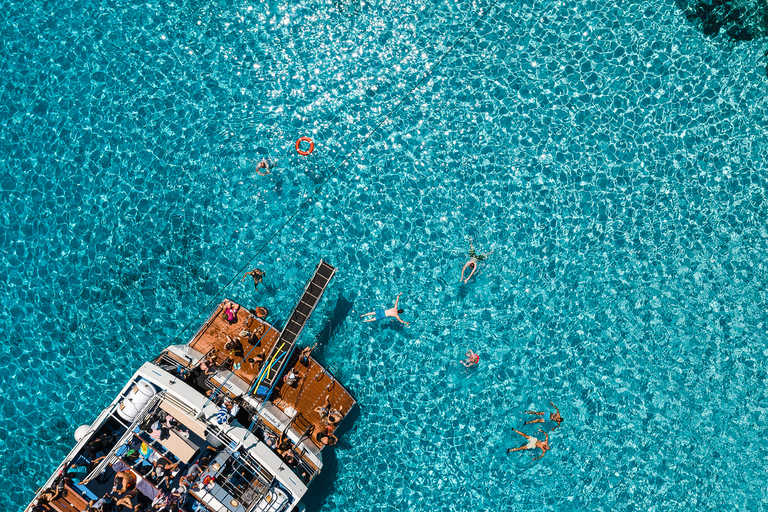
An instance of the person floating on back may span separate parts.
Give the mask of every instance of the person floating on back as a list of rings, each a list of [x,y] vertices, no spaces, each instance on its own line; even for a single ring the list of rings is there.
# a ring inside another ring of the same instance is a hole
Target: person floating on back
[[[399,313],[403,313],[403,309],[398,309],[399,298],[402,294],[401,292],[397,298],[394,307],[386,310],[382,309],[376,310],[372,312],[366,313],[360,316],[361,318],[366,317],[370,317],[362,321],[367,322],[371,322],[380,320],[386,317],[391,317],[395,318],[399,321],[404,324],[409,325],[409,322],[405,322],[399,317]]]
[[[253,278],[254,286],[258,292],[258,285],[262,282],[265,272],[260,269],[256,268],[251,271],[246,273],[245,273],[241,281],[242,282],[247,276],[251,276]]]
[[[470,250],[469,252],[470,260],[463,266],[461,275],[460,282],[467,284],[469,280],[473,275],[477,269],[479,262],[484,260],[494,252],[492,251],[485,255],[477,254],[473,246],[472,240],[470,240]],[[470,272],[466,279],[464,277],[465,272],[469,267]]]
[[[530,436],[514,429],[513,431],[522,436],[527,440],[527,443],[516,448],[507,448],[507,455],[511,452],[522,450],[533,450],[537,448],[542,450],[542,454],[537,457],[534,457],[533,460],[541,458],[550,448],[548,444],[548,434],[539,428],[539,432],[545,433],[546,440],[542,441],[533,436]]]
[[[555,428],[559,427],[563,420],[562,416],[560,415],[559,410],[551,401],[550,404],[556,411],[555,413],[550,413],[549,420],[557,424],[551,430],[552,432]],[[544,412],[530,411],[524,411],[528,414],[535,415],[540,417],[528,421],[523,424],[525,425],[537,423],[544,423],[545,419],[543,418]]]

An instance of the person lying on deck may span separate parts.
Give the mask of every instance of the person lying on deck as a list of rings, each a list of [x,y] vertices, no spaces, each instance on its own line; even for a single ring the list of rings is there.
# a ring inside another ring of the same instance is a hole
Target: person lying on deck
[[[361,315],[361,318],[368,317],[362,322],[371,322],[380,320],[386,317],[391,317],[395,318],[399,321],[404,324],[409,325],[409,322],[404,321],[399,317],[399,313],[403,313],[403,309],[398,309],[399,298],[402,294],[401,292],[397,297],[394,307],[386,310],[382,309],[377,310]]]
[[[125,508],[122,510],[127,510],[129,511],[134,509],[133,501],[139,493],[138,489],[134,488],[135,489],[130,490],[123,495],[115,501],[115,507],[123,506]]]
[[[115,475],[112,489],[111,494],[116,495],[114,494],[120,495],[126,492],[131,489],[135,486],[136,480],[135,475],[129,470],[127,471],[120,471]]]
[[[305,347],[301,352],[300,355],[299,360],[303,365],[308,366],[309,364],[309,357],[311,354],[314,348],[317,346],[318,342],[317,341],[314,345]]]
[[[237,314],[239,310],[240,306],[228,300],[224,303],[223,308],[223,317],[228,323],[233,324],[238,323]]]
[[[324,422],[331,412],[330,394],[325,397],[325,401],[323,405],[314,409],[314,412],[318,413]]]

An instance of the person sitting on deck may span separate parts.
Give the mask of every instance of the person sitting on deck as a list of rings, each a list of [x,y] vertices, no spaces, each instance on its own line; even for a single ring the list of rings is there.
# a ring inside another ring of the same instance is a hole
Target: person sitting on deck
[[[205,358],[200,361],[198,365],[193,371],[191,375],[195,383],[199,388],[204,389],[206,388],[206,383],[208,376],[216,372],[219,368],[218,359],[210,352]]]
[[[244,354],[243,347],[242,343],[228,335],[226,335],[227,340],[228,340],[224,347],[226,351],[228,351],[230,355],[235,358],[243,358]]]
[[[264,434],[264,441],[267,446],[271,448],[276,449],[278,443],[277,438],[273,433],[269,432],[265,433]]]
[[[161,487],[168,488],[172,479],[178,474],[178,469],[179,463],[170,463],[166,458],[159,458],[154,462],[153,467],[148,476],[150,480],[154,482],[156,487],[160,489]]]
[[[284,459],[288,466],[290,467],[294,467],[298,465],[298,459],[293,452],[294,451],[290,451],[285,454]]]
[[[330,415],[331,411],[330,395],[326,395],[323,406],[315,408],[314,412],[318,413],[323,421]]]
[[[326,420],[326,422],[329,426],[333,425],[334,426],[338,424],[341,420],[342,419],[342,415],[340,411],[334,411],[336,410],[332,411],[331,411]]]
[[[304,376],[293,367],[289,372],[284,378],[284,382],[288,385],[292,387],[296,387],[300,382],[303,377]]]
[[[305,347],[301,352],[300,355],[299,360],[304,366],[308,366],[309,364],[309,357],[311,354],[313,350],[317,345],[317,341],[314,345]]]
[[[192,465],[187,472],[186,477],[190,483],[194,482],[200,477],[203,472],[204,468],[207,466],[209,461],[207,457],[205,457],[196,462]]]
[[[231,324],[234,324],[238,322],[237,316],[240,306],[228,300],[224,303],[223,308],[223,316],[226,321]]]
[[[53,481],[51,488],[44,490],[39,496],[35,504],[37,506],[43,507],[42,510],[48,510],[45,508],[51,502],[55,501],[62,497],[65,497],[68,491],[65,489],[67,483],[66,478],[61,474]]]
[[[333,434],[329,434],[325,432],[321,431],[316,434],[316,440],[320,443],[324,445],[333,445],[337,443],[337,438]]]
[[[361,315],[361,318],[370,316],[370,318],[366,318],[363,322],[371,322],[380,320],[386,317],[391,317],[395,318],[399,321],[404,324],[409,325],[409,322],[404,321],[399,317],[399,313],[403,313],[403,309],[398,309],[399,299],[402,293],[397,296],[397,298],[394,307],[386,310],[382,309],[377,310]]]

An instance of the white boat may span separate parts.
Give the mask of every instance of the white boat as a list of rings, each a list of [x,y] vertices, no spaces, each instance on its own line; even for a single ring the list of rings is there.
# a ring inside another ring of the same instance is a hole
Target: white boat
[[[308,354],[303,358],[297,346],[298,337],[337,269],[321,260],[281,331],[267,321],[264,307],[250,311],[227,299],[221,303],[187,344],[168,346],[157,358],[143,364],[108,407],[91,424],[76,429],[76,445],[27,507],[27,511],[81,512],[88,509],[90,503],[104,504],[103,510],[115,509],[117,502],[134,510],[167,510],[228,512],[280,512],[301,509],[300,501],[323,466],[322,451],[336,442],[334,432],[357,404],[353,397],[334,377]]]

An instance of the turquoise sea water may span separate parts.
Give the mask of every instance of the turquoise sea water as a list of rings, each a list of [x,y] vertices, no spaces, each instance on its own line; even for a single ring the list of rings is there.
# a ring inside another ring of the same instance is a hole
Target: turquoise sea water
[[[113,1],[16,2],[0,1],[0,166],[0,231],[4,341],[0,346],[0,504],[20,511],[72,446],[74,428],[93,419],[141,363],[193,327],[223,295],[285,315],[321,256],[340,268],[302,342],[322,341],[317,358],[331,366],[359,401],[361,408],[304,501],[312,511],[425,510],[768,510],[766,347],[768,97],[762,41],[739,43],[704,36],[685,20],[674,1],[623,3],[619,8],[597,1],[401,2],[127,2]],[[551,451],[533,463],[529,452],[505,454],[506,447],[518,446],[526,409],[545,410],[553,400],[566,420],[550,437]],[[392,323],[360,324],[359,314],[391,305],[400,292],[408,328]],[[494,251],[467,286],[458,283],[472,237],[479,253]],[[221,291],[243,266],[260,266],[267,274],[260,294],[238,279]],[[446,53],[442,62],[341,168],[343,160]],[[293,148],[297,137],[313,138],[316,152],[301,158]],[[264,178],[253,171],[263,153],[279,162]],[[471,347],[482,359],[473,371],[457,364]],[[283,228],[285,221],[330,177],[317,196]]]

